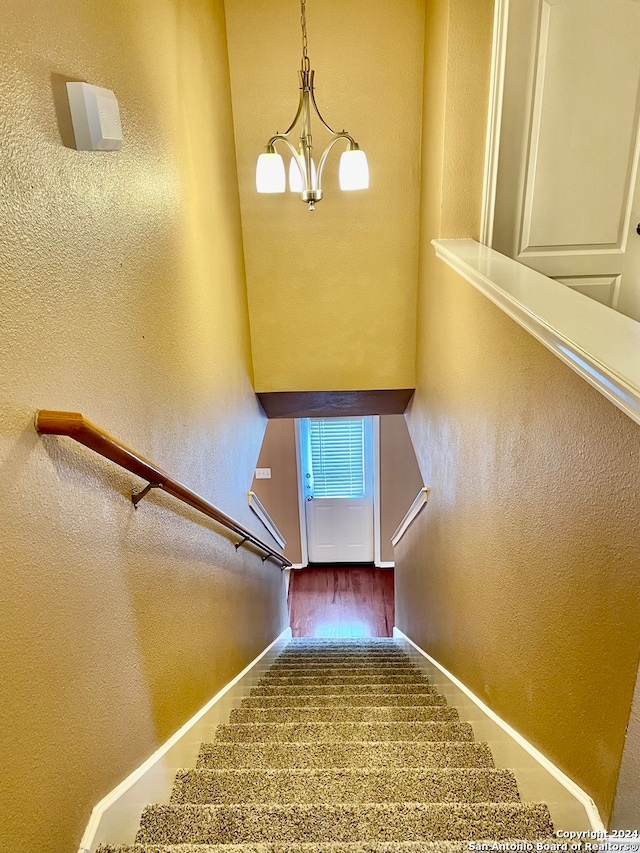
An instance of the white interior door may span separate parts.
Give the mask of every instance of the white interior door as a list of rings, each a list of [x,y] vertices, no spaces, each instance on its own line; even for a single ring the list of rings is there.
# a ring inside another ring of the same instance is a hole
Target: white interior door
[[[640,3],[635,0],[512,0],[509,5],[509,19],[506,43],[504,89],[492,247],[583,293],[640,321],[640,236],[635,232],[640,219],[638,180],[640,97]]]
[[[374,470],[372,417],[356,418],[300,419],[301,471],[305,501],[308,559],[310,563],[368,563],[374,561]]]

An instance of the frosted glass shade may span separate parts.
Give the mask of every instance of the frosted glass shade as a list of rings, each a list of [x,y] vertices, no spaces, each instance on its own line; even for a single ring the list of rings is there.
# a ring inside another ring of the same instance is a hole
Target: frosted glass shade
[[[259,155],[256,168],[256,188],[258,193],[285,193],[286,183],[285,170],[282,156],[277,153],[263,153]]]
[[[342,190],[354,190],[367,189],[369,186],[369,172],[367,160],[364,151],[357,149],[344,151],[341,156],[339,168],[339,185]]]
[[[289,187],[291,192],[300,193],[304,190],[302,176],[294,158],[292,156],[289,166]],[[311,162],[312,180],[312,187],[316,187],[317,173],[315,163],[312,158]]]

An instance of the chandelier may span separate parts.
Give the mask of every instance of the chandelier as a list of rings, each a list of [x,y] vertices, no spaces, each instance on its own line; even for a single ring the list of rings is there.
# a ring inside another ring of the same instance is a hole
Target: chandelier
[[[299,194],[302,201],[308,204],[309,210],[314,210],[316,203],[323,198],[322,177],[327,157],[334,145],[341,140],[346,140],[347,149],[342,153],[339,168],[339,185],[342,190],[356,190],[369,188],[369,172],[366,156],[355,141],[346,131],[336,132],[329,126],[320,113],[314,94],[314,72],[311,68],[307,48],[306,13],[306,0],[301,0],[302,58],[299,72],[300,90],[298,109],[291,124],[284,134],[277,133],[269,139],[264,151],[258,158],[256,170],[256,188],[259,193],[284,193],[286,187],[285,168],[282,156],[276,151],[275,144],[282,141],[292,154],[289,166],[289,189]],[[311,126],[312,109],[332,137],[321,156],[317,167],[312,155],[313,149]],[[288,136],[300,121],[299,143],[296,149]]]

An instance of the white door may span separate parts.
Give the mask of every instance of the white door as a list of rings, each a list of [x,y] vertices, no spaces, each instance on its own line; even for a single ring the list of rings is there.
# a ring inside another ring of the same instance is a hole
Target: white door
[[[504,87],[493,231],[489,241],[493,248],[640,321],[640,236],[635,232],[640,219],[640,196],[637,189],[640,105],[640,3],[636,0],[510,0],[506,45]]]
[[[374,473],[372,417],[358,418],[300,419],[301,470],[305,502],[308,557],[309,563],[368,563],[374,561]]]

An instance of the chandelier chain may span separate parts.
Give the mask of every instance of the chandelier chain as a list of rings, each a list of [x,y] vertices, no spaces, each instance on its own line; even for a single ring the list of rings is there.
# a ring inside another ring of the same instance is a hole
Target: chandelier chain
[[[306,24],[306,0],[301,0],[301,19],[302,41],[302,67],[303,71],[310,71],[310,61],[308,55],[307,33]]]

